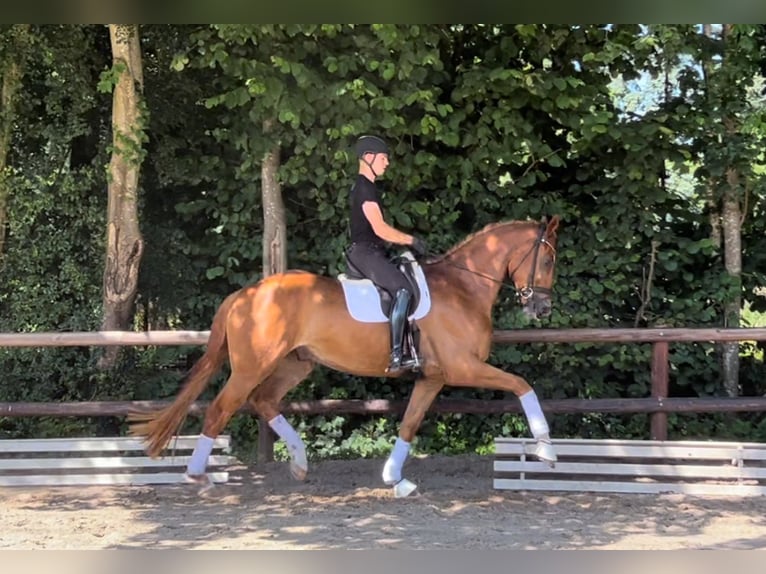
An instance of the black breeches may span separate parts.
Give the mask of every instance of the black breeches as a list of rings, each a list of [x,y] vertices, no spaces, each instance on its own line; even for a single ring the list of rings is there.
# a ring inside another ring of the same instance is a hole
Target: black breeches
[[[405,289],[412,298],[413,294],[406,278],[394,263],[390,262],[384,250],[364,243],[356,243],[351,245],[347,251],[347,256],[351,263],[366,277],[385,290],[393,297],[399,289]]]

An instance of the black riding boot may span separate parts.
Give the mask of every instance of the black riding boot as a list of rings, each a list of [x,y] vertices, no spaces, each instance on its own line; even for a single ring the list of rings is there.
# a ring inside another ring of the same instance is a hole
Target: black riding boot
[[[400,371],[408,365],[403,365],[403,352],[404,330],[407,318],[410,301],[410,293],[405,289],[399,289],[395,295],[395,299],[392,306],[390,318],[391,336],[391,350],[390,363],[387,372],[391,373]]]

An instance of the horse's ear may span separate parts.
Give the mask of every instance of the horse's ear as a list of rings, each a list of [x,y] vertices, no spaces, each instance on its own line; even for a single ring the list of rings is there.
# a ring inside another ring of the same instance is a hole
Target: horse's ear
[[[548,237],[555,233],[558,228],[560,219],[558,215],[554,215],[547,224],[545,235]],[[546,218],[543,218],[545,222]]]

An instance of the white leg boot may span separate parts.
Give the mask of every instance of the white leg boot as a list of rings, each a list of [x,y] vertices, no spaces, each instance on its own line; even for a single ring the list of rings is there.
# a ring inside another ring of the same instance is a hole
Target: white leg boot
[[[534,390],[531,390],[519,398],[528,421],[529,426],[533,436],[537,440],[537,444],[534,453],[539,459],[549,463],[552,468],[557,460],[557,456],[549,435],[549,428]]]
[[[397,498],[403,498],[408,496],[417,489],[417,485],[406,479],[402,479],[402,467],[409,453],[410,445],[411,444],[398,437],[393,449],[384,466],[382,477],[385,484],[393,486],[394,496]]]
[[[281,413],[268,422],[273,431],[286,443],[290,457],[290,472],[294,479],[301,481],[305,480],[307,474],[308,468],[307,458],[305,446],[299,435]]]
[[[209,455],[212,451],[214,443],[214,439],[200,434],[190,459],[187,465],[187,469],[183,479],[188,483],[200,486],[198,494],[202,494],[213,488],[214,484],[205,472]]]

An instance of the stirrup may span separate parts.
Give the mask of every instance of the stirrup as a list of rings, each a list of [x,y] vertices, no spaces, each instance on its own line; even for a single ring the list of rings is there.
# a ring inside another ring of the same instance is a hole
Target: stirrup
[[[392,352],[390,356],[389,364],[385,371],[388,373],[393,373],[402,371],[405,368],[403,367],[404,359],[403,354],[401,353]]]
[[[401,361],[401,368],[409,370],[417,370],[420,368],[421,364],[417,357],[412,356],[408,356]]]
[[[396,373],[409,370],[417,370],[420,366],[420,362],[416,358],[410,357],[399,357],[397,361],[392,357],[385,373]]]
[[[384,372],[389,373],[398,373],[404,370],[404,368],[402,364],[402,361],[394,362],[395,361],[390,361],[389,365]]]

